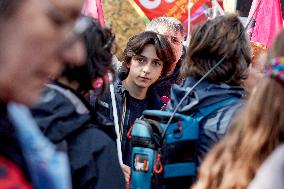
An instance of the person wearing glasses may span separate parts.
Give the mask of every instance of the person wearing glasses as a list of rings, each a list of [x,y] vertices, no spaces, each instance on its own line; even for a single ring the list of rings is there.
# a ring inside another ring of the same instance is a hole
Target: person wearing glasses
[[[184,60],[185,52],[186,50],[183,44],[185,33],[183,26],[179,20],[173,17],[159,17],[152,20],[151,21],[146,27],[145,31],[151,31],[155,32],[164,36],[168,39],[175,54],[176,60],[172,65],[168,74],[162,78],[156,83],[155,83],[154,87],[156,91],[159,95],[160,97],[164,96],[169,97],[170,95],[170,91],[172,84],[180,84],[182,80],[183,80],[181,74],[180,76],[180,71],[181,65]]]
[[[66,64],[75,65],[80,65],[84,63],[85,56],[85,52],[82,41],[75,40],[67,46],[66,43],[70,40],[69,35],[70,34],[76,18],[80,13],[82,2],[77,0],[63,0],[59,1],[53,0],[0,0],[0,79],[0,156],[7,160],[17,168],[25,181],[33,188],[42,188],[40,187],[59,189],[70,188],[67,159],[63,153],[56,152],[53,145],[40,133],[28,109],[26,106],[32,107],[37,101],[40,95],[40,91],[51,78],[57,76]]]
[[[163,105],[163,103],[158,95],[152,90],[151,86],[158,81],[160,77],[166,76],[175,60],[175,56],[169,43],[165,37],[153,32],[147,31],[138,34],[130,38],[123,53],[123,63],[121,71],[118,75],[118,78],[114,85],[118,115],[118,122],[120,129],[120,136],[122,152],[123,163],[122,167],[125,174],[126,181],[129,182],[129,175],[130,171],[129,167],[131,164],[131,150],[130,141],[127,137],[127,133],[130,131],[135,119],[140,117],[145,109],[160,109]],[[108,91],[97,100],[96,106],[101,113],[109,118],[109,120],[114,121],[111,97]]]
[[[70,162],[73,188],[88,189],[103,189],[110,188],[121,189],[125,188],[124,177],[118,159],[116,144],[103,130],[107,127],[109,123],[106,118],[90,105],[84,96],[92,89],[98,78],[102,79],[102,86],[106,86],[105,75],[112,70],[112,54],[111,50],[114,39],[114,35],[109,29],[101,27],[97,20],[94,20],[91,26],[86,32],[84,36],[85,45],[87,50],[87,63],[81,66],[66,66],[62,74],[51,84],[47,85],[39,102],[32,110],[33,115],[44,134],[59,148],[67,152]]]

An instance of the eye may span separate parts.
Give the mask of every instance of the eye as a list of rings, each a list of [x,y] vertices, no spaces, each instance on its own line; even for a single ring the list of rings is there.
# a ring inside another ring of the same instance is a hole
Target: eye
[[[66,16],[65,18],[61,13],[54,10],[50,10],[48,13],[48,15],[51,21],[57,26],[64,26],[67,22]]]
[[[162,65],[163,64],[159,61],[154,61],[153,64],[154,66],[158,67]]]
[[[148,61],[143,57],[140,56],[136,58],[137,62],[141,64],[143,64]]]
[[[179,38],[173,37],[171,37],[171,41],[174,43],[179,44],[181,42],[177,39]]]
[[[144,59],[142,58],[138,58],[138,62],[143,63],[144,61]]]

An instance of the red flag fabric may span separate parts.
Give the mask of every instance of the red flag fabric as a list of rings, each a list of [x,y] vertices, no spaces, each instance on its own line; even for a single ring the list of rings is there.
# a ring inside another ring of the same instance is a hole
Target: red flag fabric
[[[147,21],[157,17],[164,16],[174,17],[181,21],[186,31],[188,28],[188,5],[189,1],[193,4],[190,11],[191,23],[191,29],[207,20],[206,10],[212,7],[212,4],[210,0],[132,0],[128,0],[131,4],[136,10],[143,19]],[[219,3],[222,7],[222,1],[218,0]]]
[[[190,19],[190,25],[191,23],[190,29],[191,31],[199,25],[207,21],[208,19],[208,14],[207,16],[206,12],[208,8],[207,6],[200,6],[202,7],[198,7],[200,8],[196,10],[194,14],[191,14]]]
[[[248,23],[250,21],[253,16],[253,19],[252,26],[249,32],[251,41],[258,42],[268,47],[272,44],[273,40],[281,29],[283,28],[283,23],[281,7],[280,0],[253,0],[248,19]]]
[[[174,17],[178,19],[182,22],[183,22],[187,19],[188,15],[188,0],[129,0],[137,4],[139,8],[143,11],[146,17],[150,20],[157,17],[163,16],[167,16]]]

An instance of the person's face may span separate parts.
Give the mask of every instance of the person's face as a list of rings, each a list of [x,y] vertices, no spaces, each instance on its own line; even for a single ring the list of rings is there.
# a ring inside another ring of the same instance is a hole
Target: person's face
[[[80,11],[82,1],[78,0],[25,0],[14,15],[6,22],[2,24],[0,31],[0,99],[5,102],[12,101],[23,103],[27,105],[33,105],[37,100],[44,84],[48,82],[50,78],[56,77],[61,72],[64,63],[80,65],[84,63],[85,55],[85,50],[82,42],[77,42],[68,48],[62,48],[67,35],[71,31],[73,23]]]
[[[182,32],[176,31],[173,29],[169,29],[164,26],[160,26],[162,27],[157,28],[157,32],[162,35],[166,37],[170,43],[173,50],[175,54],[176,60],[174,66],[178,62],[181,57],[182,53],[183,43],[182,45],[183,39],[183,37],[181,33]]]
[[[250,64],[249,69],[249,73],[248,77],[243,83],[243,85],[245,89],[248,93],[251,93],[254,88],[254,87],[259,80],[264,76],[265,67],[266,57],[266,53],[262,54],[257,58],[255,62]]]
[[[161,74],[163,69],[163,63],[157,56],[156,51],[154,45],[146,45],[143,50],[141,54],[133,57],[132,58],[129,65],[128,64],[129,72],[129,73],[126,79],[129,80],[132,85],[135,85],[135,88],[147,88],[156,81],[157,81]]]

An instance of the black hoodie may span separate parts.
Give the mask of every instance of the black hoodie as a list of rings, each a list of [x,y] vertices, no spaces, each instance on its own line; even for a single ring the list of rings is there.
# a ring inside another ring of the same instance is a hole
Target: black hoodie
[[[73,186],[74,189],[90,189],[125,188],[125,183],[123,174],[117,158],[117,152],[115,142],[104,132],[99,127],[104,123],[104,119],[99,115],[92,108],[82,96],[71,89],[61,84],[57,83],[47,86],[39,103],[32,111],[35,118],[38,124],[46,136],[61,149],[67,152],[70,162]]]

